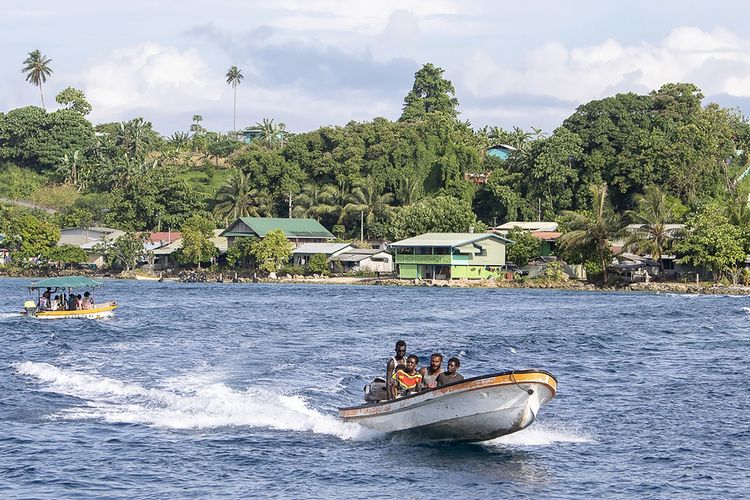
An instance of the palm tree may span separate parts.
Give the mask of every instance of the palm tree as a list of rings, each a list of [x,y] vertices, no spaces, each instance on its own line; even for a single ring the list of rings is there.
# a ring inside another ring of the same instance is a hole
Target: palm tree
[[[666,194],[656,185],[646,187],[644,193],[634,197],[638,210],[627,210],[626,214],[633,223],[640,226],[627,241],[626,246],[635,245],[639,252],[650,254],[653,259],[659,262],[660,274],[664,272],[662,257],[665,251],[670,248],[674,238],[665,225],[670,222],[674,216],[674,203],[669,201]]]
[[[53,72],[49,65],[52,60],[41,54],[40,50],[34,50],[28,54],[28,56],[23,62],[24,66],[21,71],[26,74],[26,81],[34,85],[39,87],[41,100],[43,109],[46,109],[44,103],[42,88],[42,84],[46,82],[47,77]]]
[[[286,130],[286,125],[282,122],[275,124],[273,119],[263,118],[262,122],[257,123],[249,129],[258,133],[257,138],[258,141],[270,148],[275,149],[284,145],[289,134]]]
[[[310,183],[303,186],[301,192],[296,196],[295,203],[293,210],[293,216],[298,217],[315,218],[317,221],[323,213],[329,213],[334,210],[332,206],[324,202],[324,187],[316,183]]]
[[[361,213],[368,227],[378,219],[388,219],[395,213],[395,208],[392,204],[393,200],[393,194],[388,192],[383,193],[373,178],[369,177],[363,181],[356,185],[352,191],[350,198],[350,202],[344,206],[339,222],[341,222],[345,216],[358,213]]]
[[[321,192],[321,198],[322,204],[320,208],[320,213],[333,214],[340,220],[345,216],[343,209],[348,202],[351,195],[347,184],[345,180],[340,180],[335,184],[326,185]]]
[[[151,126],[150,122],[146,122],[142,117],[138,117],[127,122],[119,122],[115,141],[118,146],[122,147],[126,154],[134,158],[140,158],[145,156],[148,140],[148,132]]]
[[[623,230],[623,225],[618,215],[613,212],[607,203],[607,184],[592,184],[589,188],[593,196],[593,206],[591,212],[574,212],[566,211],[562,213],[571,219],[570,226],[571,230],[561,235],[557,241],[566,249],[589,249],[594,252],[603,271],[603,277],[605,284],[608,278],[607,271],[608,259],[611,255],[611,240],[621,234]]]
[[[214,214],[223,220],[227,220],[231,217],[234,218],[248,216],[272,216],[274,211],[274,200],[268,192],[251,186],[249,177],[241,170],[237,169],[234,174],[219,190],[215,199]]]
[[[402,206],[408,206],[418,201],[422,197],[422,193],[420,189],[420,184],[421,184],[416,176],[409,176],[405,175],[400,178],[395,197]]]
[[[240,69],[233,65],[226,73],[227,83],[232,86],[234,93],[234,106],[233,127],[233,131],[237,132],[236,131],[236,90],[237,86],[241,83],[244,77],[242,74]]]

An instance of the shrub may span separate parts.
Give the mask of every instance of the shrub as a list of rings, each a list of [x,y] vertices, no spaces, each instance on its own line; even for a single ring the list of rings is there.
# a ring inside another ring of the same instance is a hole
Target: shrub
[[[328,274],[328,267],[326,255],[321,253],[317,253],[312,256],[309,261],[307,265],[307,269],[309,273],[314,274]]]

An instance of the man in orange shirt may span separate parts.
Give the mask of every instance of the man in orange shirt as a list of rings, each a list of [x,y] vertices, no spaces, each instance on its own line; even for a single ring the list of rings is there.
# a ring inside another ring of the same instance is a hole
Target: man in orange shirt
[[[417,392],[421,389],[423,376],[416,369],[419,361],[417,356],[412,354],[408,356],[405,368],[399,368],[393,375],[393,392],[391,396],[394,400],[397,397]]]

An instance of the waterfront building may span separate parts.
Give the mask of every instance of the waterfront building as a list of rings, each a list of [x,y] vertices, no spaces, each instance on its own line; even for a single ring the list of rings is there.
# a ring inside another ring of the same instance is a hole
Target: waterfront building
[[[303,266],[307,264],[314,254],[324,254],[327,260],[340,254],[350,249],[355,248],[349,243],[306,243],[294,249],[292,253],[292,261],[295,266]]]
[[[238,217],[220,235],[227,238],[229,248],[237,237],[264,238],[269,231],[280,229],[295,247],[308,243],[325,243],[336,238],[315,219],[292,218],[244,217]]]
[[[480,279],[500,276],[506,263],[506,246],[514,242],[496,233],[427,233],[415,237],[391,243],[390,247],[394,253],[394,259],[400,278],[415,279]]]

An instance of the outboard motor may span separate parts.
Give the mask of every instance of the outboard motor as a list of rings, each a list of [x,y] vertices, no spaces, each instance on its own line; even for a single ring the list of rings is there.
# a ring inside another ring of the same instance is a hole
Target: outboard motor
[[[372,382],[368,384],[364,387],[365,397],[365,401],[370,402],[377,402],[389,399],[387,392],[386,382],[384,378],[380,377],[376,377]]]
[[[36,310],[36,304],[34,300],[29,299],[24,302],[23,308],[26,314],[30,316],[33,315]]]

